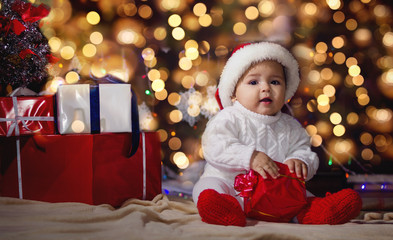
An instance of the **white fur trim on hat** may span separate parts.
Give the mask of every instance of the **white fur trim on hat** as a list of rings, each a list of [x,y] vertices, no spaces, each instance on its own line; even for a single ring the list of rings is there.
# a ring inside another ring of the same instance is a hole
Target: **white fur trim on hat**
[[[219,97],[224,108],[232,105],[232,97],[238,81],[243,74],[252,64],[266,60],[273,60],[283,65],[286,79],[286,85],[285,100],[288,101],[295,93],[300,82],[299,73],[299,67],[297,61],[290,52],[279,44],[268,42],[261,42],[257,43],[253,43],[245,45],[234,52],[228,60],[221,74],[218,87],[219,91]]]

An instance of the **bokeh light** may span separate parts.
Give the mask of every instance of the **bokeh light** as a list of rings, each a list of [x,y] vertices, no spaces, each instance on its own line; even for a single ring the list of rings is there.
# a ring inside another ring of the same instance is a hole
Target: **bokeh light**
[[[362,158],[365,160],[371,160],[374,156],[374,154],[372,150],[368,148],[364,149],[363,149],[361,153]]]
[[[180,94],[174,92],[174,93],[169,94],[168,99],[169,104],[172,104],[170,105],[175,106],[179,104],[181,99],[181,98]]]
[[[317,12],[318,8],[317,7],[314,3],[310,2],[306,3],[304,5],[304,10],[307,15],[314,16]]]
[[[371,134],[367,132],[363,132],[360,136],[360,140],[363,145],[367,146],[371,144],[372,144],[373,140],[373,138]]]
[[[173,157],[173,161],[180,169],[184,169],[188,167],[189,163],[189,160],[186,155],[182,152],[176,152]]]
[[[177,123],[181,121],[183,117],[183,115],[181,111],[177,110],[174,110],[170,112],[169,115],[170,120],[174,123]]]
[[[308,125],[307,127],[306,125],[306,130],[309,136],[311,136],[311,137],[317,134],[317,128],[313,125]]]
[[[207,10],[207,8],[205,4],[203,3],[197,3],[193,8],[193,12],[196,16],[200,17],[206,14]]]
[[[183,57],[179,60],[179,67],[184,70],[186,71],[191,69],[192,67],[192,62],[189,58]]]
[[[186,49],[185,54],[185,55],[188,59],[193,60],[197,59],[199,57],[199,53],[198,49],[193,47],[190,47]]]
[[[134,30],[130,29],[123,29],[118,33],[117,40],[120,42],[118,43],[127,44],[132,44],[137,42],[139,36],[138,35]]]
[[[93,25],[97,25],[100,21],[100,19],[101,19],[99,14],[98,13],[94,11],[91,11],[86,15],[86,19],[89,24]]]
[[[180,149],[182,144],[181,145],[181,141],[180,138],[176,137],[172,137],[168,142],[168,145],[171,150],[178,150]]]
[[[172,32],[172,37],[177,40],[182,40],[185,36],[185,30],[184,32],[183,28],[179,27],[177,27],[173,29]]]
[[[327,95],[323,94],[322,94],[318,96],[317,100],[318,104],[322,106],[326,106],[329,105],[329,97]]]
[[[157,27],[154,31],[154,35],[155,39],[160,40],[160,41],[165,39],[167,35],[167,32],[165,28],[161,27]]]
[[[179,16],[181,15],[175,14],[171,15],[168,19],[168,24],[172,27],[176,27],[180,26],[180,25],[182,21],[181,17]]]
[[[82,133],[85,129],[85,125],[83,121],[79,120],[74,120],[71,125],[71,128],[74,133]]]
[[[247,19],[252,20],[254,20],[258,18],[259,16],[259,12],[258,8],[257,8],[254,6],[249,6],[245,11],[245,15]]]
[[[335,63],[340,65],[344,63],[346,60],[345,54],[341,52],[338,52],[334,54],[334,61]]]
[[[343,47],[345,43],[344,38],[342,36],[338,36],[334,38],[333,38],[332,42],[332,46],[336,48],[337,49],[339,49]]]
[[[162,89],[161,91],[156,91],[155,94],[154,93],[156,99],[160,101],[162,101],[166,99],[168,95],[168,93],[166,89]]]
[[[326,0],[326,2],[331,9],[334,10],[338,10],[341,6],[341,1],[339,0]]]
[[[165,82],[163,80],[159,79],[155,79],[152,83],[152,85],[151,85],[153,90],[156,92],[158,92],[162,91],[165,87]]]
[[[348,124],[353,125],[357,124],[359,120],[359,118],[358,114],[354,112],[350,112],[347,116],[347,120]]]
[[[150,6],[146,5],[142,5],[138,8],[138,12],[139,16],[145,19],[150,19],[152,17],[153,13],[152,8],[151,10]]]
[[[67,60],[69,60],[73,58],[75,53],[75,50],[70,46],[63,46],[65,47],[61,48],[60,53],[61,57]]]
[[[103,37],[102,33],[98,32],[94,32],[90,34],[90,39],[91,43],[92,43],[97,45],[102,43],[103,41]]]
[[[68,72],[65,76],[65,81],[69,84],[73,84],[79,81],[80,77],[78,73],[74,71],[72,71]]]
[[[60,48],[62,43],[61,44],[61,39],[60,39],[57,37],[51,37],[48,41],[50,47],[53,52],[57,52]]]
[[[237,22],[233,27],[233,32],[237,35],[241,35],[245,34],[247,30],[247,26],[242,22]]]
[[[333,124],[337,125],[337,124],[341,123],[342,119],[342,117],[339,113],[335,112],[330,115],[330,120]]]
[[[148,73],[147,75],[149,79],[149,80],[153,81],[160,78],[161,76],[161,74],[159,70],[155,69],[151,69]]]
[[[263,0],[265,1],[260,1],[258,5],[258,9],[262,17],[267,17],[273,14],[275,10],[275,5],[273,1],[269,0]]]
[[[153,60],[154,56],[155,58],[155,53],[153,49],[151,48],[146,48],[142,51],[142,55],[143,59],[148,61]]]
[[[167,140],[168,136],[168,134],[166,130],[164,129],[158,129],[157,132],[158,133],[160,138],[160,142],[165,142]]]
[[[360,67],[357,65],[353,65],[349,67],[348,72],[350,76],[355,77],[359,75],[361,71]]]
[[[393,45],[393,32],[386,32],[388,33],[384,34],[382,41],[384,45],[388,47],[392,47]]]
[[[345,18],[345,14],[341,11],[338,11],[333,14],[333,19],[336,23],[340,23],[344,22]]]
[[[203,27],[209,27],[212,23],[212,19],[210,15],[209,14],[205,14],[205,15],[200,16],[198,20],[199,24]]]
[[[95,45],[91,44],[87,44],[84,46],[83,47],[82,51],[84,56],[89,57],[91,57],[95,56],[95,55],[97,51],[97,47],[96,49]]]
[[[194,87],[195,83],[195,81],[193,77],[189,75],[187,75],[183,77],[181,81],[182,86],[187,89],[189,89],[193,87]]]
[[[353,31],[357,28],[358,24],[356,20],[354,19],[348,19],[346,22],[346,27],[349,31]]]

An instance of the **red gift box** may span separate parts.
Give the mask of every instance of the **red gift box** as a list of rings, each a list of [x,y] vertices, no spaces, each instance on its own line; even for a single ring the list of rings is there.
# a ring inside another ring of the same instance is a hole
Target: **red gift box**
[[[131,146],[131,134],[100,134],[94,135],[93,154],[93,196],[94,204],[98,204],[107,203],[113,206],[119,206],[126,200],[130,198],[136,198],[149,200],[153,199],[156,195],[161,193],[161,156],[159,136],[157,132],[141,132],[140,137],[139,146],[135,154],[131,157],[128,156]]]
[[[66,136],[56,135],[34,135],[32,136],[8,137],[0,137],[0,148],[1,152],[0,159],[1,172],[0,185],[0,196],[14,197],[51,202],[74,201],[93,204],[92,195],[92,159],[93,139],[91,135]],[[18,148],[17,148],[18,140],[20,144],[18,157]]]
[[[247,216],[248,217],[264,221],[275,222],[290,222],[299,212],[307,204],[305,182],[297,177],[295,173],[291,173],[287,165],[277,162],[275,162],[279,168],[280,177],[274,180],[269,174],[266,180],[256,172],[252,170],[246,174],[239,174],[235,179],[235,189],[240,192],[240,196],[244,197],[244,210]]]
[[[36,133],[45,134],[54,134],[55,130],[54,123],[53,96],[23,96],[17,97],[0,97],[0,135],[5,136],[27,135]]]
[[[41,135],[14,137],[0,137],[0,167],[1,171],[0,184],[0,196],[14,197],[51,202],[81,202],[91,204],[101,204],[105,203],[117,207],[129,198],[152,199],[161,192],[161,161],[160,142],[157,132],[141,132],[140,137],[140,142],[136,153],[130,157],[132,142],[132,133],[65,135]],[[20,168],[18,168],[18,153],[16,145],[20,138]],[[18,169],[22,171],[18,180]]]

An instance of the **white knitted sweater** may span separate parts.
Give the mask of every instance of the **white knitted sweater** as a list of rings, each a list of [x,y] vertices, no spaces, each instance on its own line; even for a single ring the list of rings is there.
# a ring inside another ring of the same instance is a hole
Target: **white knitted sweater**
[[[256,150],[263,152],[275,161],[284,162],[289,159],[294,158],[304,161],[308,167],[308,180],[314,176],[319,165],[319,161],[316,153],[312,152],[310,146],[310,138],[300,123],[291,116],[287,114],[280,112],[274,116],[261,115],[253,112],[242,106],[239,102],[235,102],[232,106],[226,107],[210,120],[202,137],[202,144],[204,156],[207,162],[202,177],[219,177],[227,180],[229,184],[233,184],[234,179],[238,174],[243,173],[250,169],[250,161],[252,153]]]

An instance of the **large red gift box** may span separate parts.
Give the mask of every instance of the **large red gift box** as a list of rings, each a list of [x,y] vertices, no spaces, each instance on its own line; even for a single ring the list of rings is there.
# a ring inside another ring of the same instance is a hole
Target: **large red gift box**
[[[248,217],[264,221],[275,222],[289,222],[307,205],[306,196],[306,190],[304,180],[297,178],[296,173],[290,173],[288,166],[279,162],[275,162],[279,168],[280,177],[273,179],[270,175],[265,179],[255,171],[251,170],[246,174],[239,174],[235,179],[235,189],[240,192],[240,196],[244,197],[244,210],[247,216]]]
[[[56,135],[35,135],[31,136],[9,137],[0,137],[0,165],[1,169],[0,184],[0,196],[17,197],[27,199],[45,201],[51,202],[74,201],[86,203],[93,203],[92,196],[92,158],[93,140],[91,135],[66,136]],[[20,164],[20,168],[18,168],[18,150],[16,144],[20,142],[19,152]],[[20,177],[17,171],[20,169]]]
[[[21,179],[18,179],[17,153],[16,144],[18,137],[0,137],[0,167],[1,171],[0,182],[0,196],[14,197],[51,202],[81,202],[91,204],[101,204],[105,203],[117,207],[130,198],[136,198],[149,200],[161,192],[161,158],[159,138],[157,132],[141,132],[140,141],[136,154],[130,156],[132,141],[132,133],[117,133],[70,135],[37,135],[20,137],[20,159]]]
[[[53,96],[19,96],[17,97],[0,97],[0,135],[5,136],[25,135],[37,133],[44,134],[54,134],[55,130],[54,117]]]
[[[93,198],[94,204],[110,203],[113,206],[119,206],[126,200],[130,198],[137,198],[141,199],[152,200],[157,194],[161,193],[161,151],[158,133],[154,132],[141,132],[140,137],[139,146],[136,152],[132,157],[128,157],[131,147],[131,134],[102,134],[94,135],[93,152]]]

